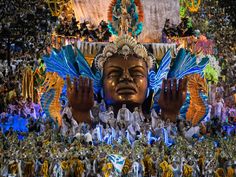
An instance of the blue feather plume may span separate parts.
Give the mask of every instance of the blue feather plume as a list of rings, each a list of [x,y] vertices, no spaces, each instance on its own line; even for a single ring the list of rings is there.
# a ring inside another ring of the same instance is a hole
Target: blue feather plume
[[[156,74],[155,71],[150,71],[149,76],[149,87],[154,90],[154,94],[156,94],[161,88],[163,79],[166,79],[169,71],[170,70],[171,56],[171,52],[169,49],[166,54],[164,56],[161,63],[159,68]]]
[[[170,73],[168,74],[168,78],[176,78],[177,80],[181,79],[190,74],[201,74],[205,68],[209,61],[209,59],[207,58],[203,58],[201,62],[198,64],[197,64],[195,55],[190,55],[192,54],[184,49],[180,49],[180,50],[178,53],[173,65],[170,70]]]
[[[43,59],[46,65],[46,71],[49,72],[57,72],[65,81],[68,74],[72,80],[75,76],[77,78],[80,76],[88,77],[94,81],[94,89],[97,94],[100,90],[102,86],[101,78],[101,74],[102,73],[98,72],[94,75],[90,67],[85,58],[79,49],[77,49],[77,57],[72,46],[68,45],[63,47],[62,48],[59,52],[57,49],[53,49],[50,56],[44,56]],[[63,93],[66,93],[66,85],[63,89]]]
[[[56,72],[64,79],[66,79],[67,74],[68,75],[72,78],[80,76],[78,71],[75,67],[76,61],[75,62],[75,57],[73,49],[71,45],[69,45],[64,47],[59,51],[56,49],[52,49],[51,55],[49,57],[45,56],[44,55],[43,59],[46,65],[46,72]]]

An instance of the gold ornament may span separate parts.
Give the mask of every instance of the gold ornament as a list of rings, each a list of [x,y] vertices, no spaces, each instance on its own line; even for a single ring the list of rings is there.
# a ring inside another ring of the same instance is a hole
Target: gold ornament
[[[48,171],[49,165],[48,161],[46,160],[45,160],[42,166],[42,171],[43,177],[49,177]]]
[[[191,177],[192,175],[193,170],[192,167],[186,164],[185,166],[184,164],[183,177]]]
[[[112,169],[113,167],[112,163],[107,163],[103,166],[102,170],[104,174],[104,177],[109,177]]]
[[[77,160],[76,169],[76,174],[78,174],[78,177],[82,177],[85,170],[84,165],[81,160]]]
[[[34,74],[31,68],[27,67],[23,72],[22,87],[22,94],[24,98],[32,98],[32,101],[36,101],[34,99]]]
[[[132,163],[130,159],[126,158],[125,163],[122,170],[122,174],[124,175],[128,175],[129,172],[132,166]]]
[[[59,16],[61,13],[65,4],[65,0],[46,0],[46,4],[47,3],[52,15],[55,16]]]
[[[191,0],[191,2],[186,2],[186,5],[189,11],[193,13],[198,11],[198,10],[200,6],[201,0],[198,0],[197,3],[198,4],[195,4],[195,0]],[[189,5],[190,4],[192,5]]]
[[[219,168],[214,172],[216,177],[221,177],[225,176],[224,173],[224,169],[223,168]]]
[[[160,168],[161,168],[163,173],[162,176],[163,177],[174,177],[174,175],[173,171],[171,167],[171,165],[169,165],[167,161],[164,160],[161,164],[160,162]]]
[[[62,161],[61,163],[61,167],[64,171],[68,171],[69,169],[69,165],[67,161]]]
[[[234,169],[232,167],[228,167],[227,170],[227,172],[226,177],[233,177],[235,174]]]

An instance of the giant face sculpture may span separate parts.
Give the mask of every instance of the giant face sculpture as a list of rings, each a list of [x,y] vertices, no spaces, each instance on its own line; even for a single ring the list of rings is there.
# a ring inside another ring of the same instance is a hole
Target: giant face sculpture
[[[142,105],[145,100],[148,86],[148,71],[153,67],[155,59],[152,55],[148,54],[146,48],[142,45],[137,43],[135,39],[129,36],[125,35],[116,40],[115,42],[108,45],[104,48],[103,53],[97,56],[95,60],[95,65],[101,72],[103,76],[103,97],[108,105],[120,106],[125,103],[128,107],[132,108]]]
[[[147,80],[148,73],[147,64],[143,59],[133,55],[130,55],[125,58],[121,55],[114,55],[108,59],[104,65],[103,76],[103,83],[104,97],[108,105],[120,104],[118,105],[125,104],[130,104],[134,106],[140,106],[144,101],[146,96],[146,92],[148,84],[148,78]]]

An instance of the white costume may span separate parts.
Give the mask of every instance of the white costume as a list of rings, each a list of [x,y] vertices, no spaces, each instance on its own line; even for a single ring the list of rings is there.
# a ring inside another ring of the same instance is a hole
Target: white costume
[[[139,131],[140,133],[140,127],[138,123],[136,122],[131,122],[133,123],[129,125],[127,129],[128,130],[132,143],[134,141],[136,136],[136,132]]]
[[[218,102],[214,105],[214,109],[215,107],[214,111],[216,112],[214,112],[214,116],[220,118],[222,117],[222,111],[224,106],[222,102],[220,101]]]
[[[88,132],[84,135],[86,143],[92,142],[92,136],[90,132]]]
[[[133,119],[140,124],[142,122],[144,122],[144,118],[145,119],[143,114],[137,110],[135,110],[132,114]]]
[[[160,119],[160,117],[159,117],[154,109],[151,110],[151,114],[152,128],[155,129],[158,125],[158,119]]]
[[[110,115],[106,113],[108,112],[99,112],[99,117],[100,121],[106,124],[108,123],[109,116]]]
[[[62,117],[65,113],[68,117],[69,118],[73,117],[72,116],[72,112],[70,107],[69,106],[65,106],[65,107],[62,112]]]
[[[207,115],[205,119],[204,118],[204,122],[206,122],[210,121],[211,117],[212,107],[209,103],[208,108],[209,110]]]
[[[117,116],[117,120],[118,122],[125,121],[126,125],[128,125],[132,119],[132,113],[129,111],[130,110],[125,107],[122,107],[119,111]]]
[[[109,111],[107,111],[108,121],[111,126],[111,127],[115,127],[116,120],[114,116],[114,112],[111,110]]]
[[[194,134],[199,134],[200,130],[200,127],[198,126],[194,126],[196,127],[191,127],[189,130],[185,131],[184,135],[185,137],[185,138],[189,139],[193,139],[192,138]]]
[[[62,113],[62,117],[66,114],[69,119],[71,120],[72,126],[72,134],[74,135],[76,134],[76,130],[78,126],[78,124],[74,119],[72,116],[72,112],[70,107],[68,106],[67,106],[63,109]],[[68,128],[65,123],[63,119],[62,124],[62,132],[66,133],[68,130]]]

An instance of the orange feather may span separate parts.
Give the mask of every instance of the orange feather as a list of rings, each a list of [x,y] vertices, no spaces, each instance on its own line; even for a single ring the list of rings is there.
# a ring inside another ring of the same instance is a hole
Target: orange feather
[[[138,8],[138,12],[139,20],[140,22],[144,22],[144,13],[143,6],[141,2],[141,0],[134,0],[135,3]]]
[[[113,7],[116,5],[117,1],[118,0],[112,0],[109,6],[108,11],[108,21],[112,21],[112,19],[113,13],[112,15],[113,11]]]

